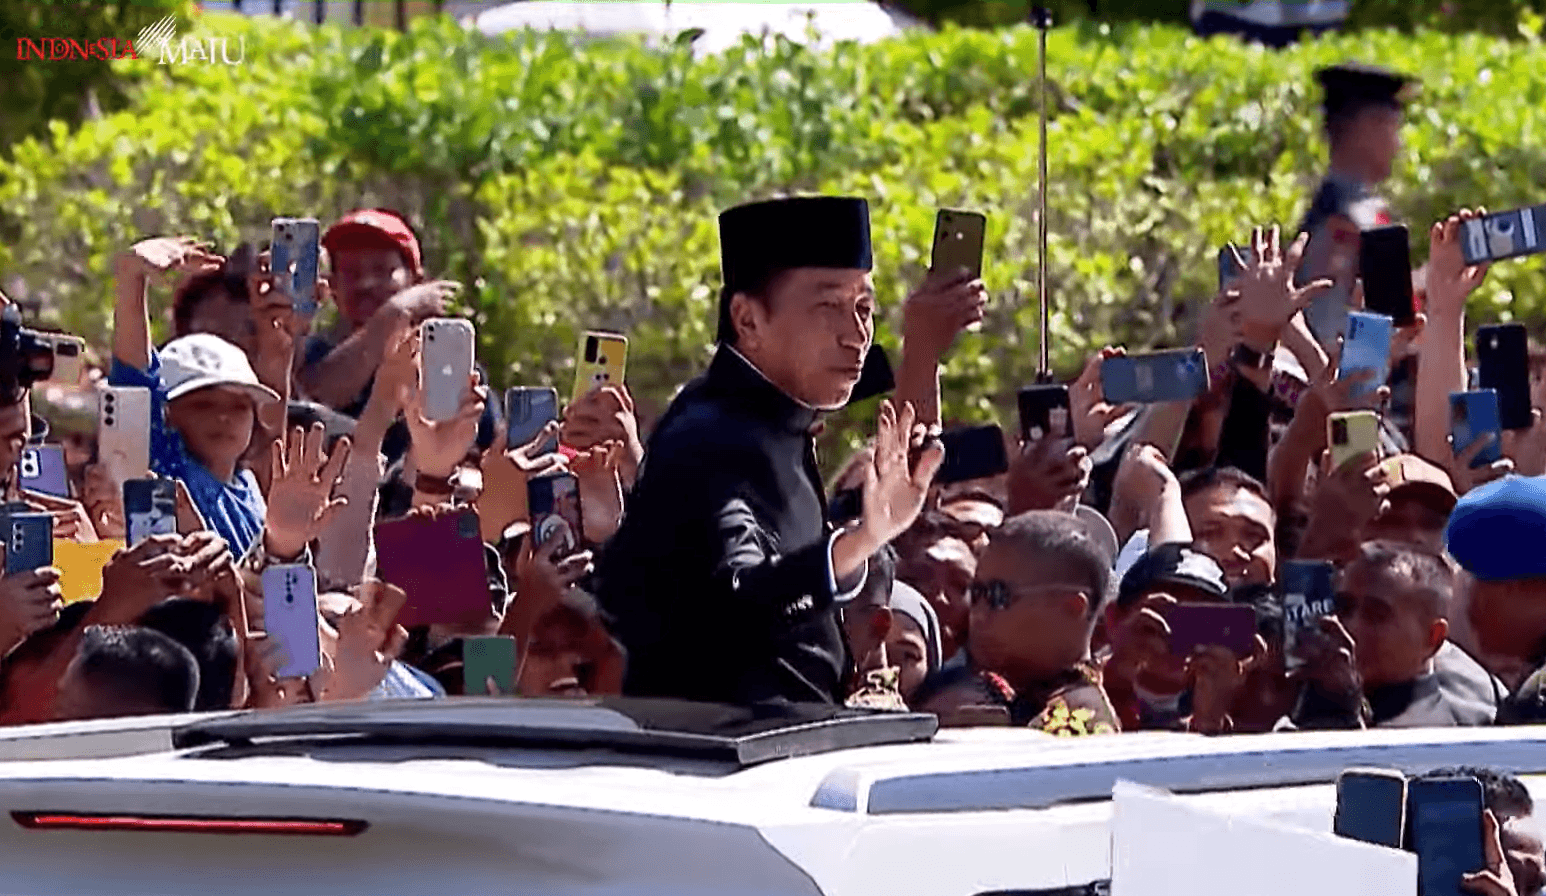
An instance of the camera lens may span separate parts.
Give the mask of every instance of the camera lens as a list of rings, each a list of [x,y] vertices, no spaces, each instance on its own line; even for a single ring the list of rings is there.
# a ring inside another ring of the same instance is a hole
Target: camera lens
[[[597,363],[604,364],[608,363],[607,356],[602,355],[597,358]]]
[[[587,337],[584,353],[584,358],[587,363],[592,363],[596,362],[599,349],[598,340],[594,337]]]

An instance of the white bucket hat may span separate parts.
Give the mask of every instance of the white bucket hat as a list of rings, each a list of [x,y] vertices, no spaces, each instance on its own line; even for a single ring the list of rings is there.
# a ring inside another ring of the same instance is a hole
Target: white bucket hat
[[[260,382],[243,350],[218,336],[206,333],[196,333],[173,340],[160,351],[160,373],[169,401],[198,390],[213,387],[235,388],[245,392],[259,405],[280,400],[279,395]]]

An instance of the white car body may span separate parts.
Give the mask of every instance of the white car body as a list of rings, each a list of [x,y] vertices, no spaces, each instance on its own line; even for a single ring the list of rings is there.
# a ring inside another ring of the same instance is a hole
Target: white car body
[[[145,896],[277,894],[504,894],[678,896],[717,894],[942,896],[1099,894],[1110,875],[1110,792],[1118,778],[1167,789],[1213,809],[1329,831],[1336,773],[1349,766],[1388,766],[1416,772],[1443,765],[1488,765],[1521,773],[1539,795],[1546,771],[1546,729],[1454,729],[1286,734],[1213,738],[1171,733],[1059,739],[1024,729],[943,730],[928,741],[841,749],[750,764],[586,746],[427,742],[357,743],[325,737],[174,749],[172,731],[212,716],[183,716],[32,726],[0,731],[0,840],[1,892],[37,896],[89,893]],[[541,701],[448,700],[359,704],[326,710],[345,720],[408,722],[439,731],[516,705],[545,732],[556,714],[592,713],[585,723],[627,733],[628,718],[580,704]],[[122,830],[39,830],[21,824],[25,812],[80,818],[350,819],[369,826],[355,837]]]

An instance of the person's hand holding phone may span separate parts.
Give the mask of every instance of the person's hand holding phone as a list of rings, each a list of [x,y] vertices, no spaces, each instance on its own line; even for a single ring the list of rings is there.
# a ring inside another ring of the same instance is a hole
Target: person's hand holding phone
[[[620,526],[624,508],[624,499],[621,471],[627,449],[622,442],[609,441],[579,452],[570,460],[568,467],[578,480],[583,532],[592,544],[601,545],[613,536]]]
[[[233,586],[239,591],[240,587],[235,558],[223,538],[213,531],[203,531],[182,536],[173,553],[180,559],[180,573],[182,577],[182,590],[185,596],[222,605],[229,600]]]
[[[479,383],[475,373],[470,379],[455,416],[445,420],[430,420],[426,413],[423,388],[417,383],[405,393],[403,403],[410,436],[410,449],[417,471],[422,475],[439,478],[449,478],[467,457],[469,450],[476,440],[478,427],[488,398],[488,389]]]
[[[395,659],[400,655],[408,640],[408,630],[395,623],[407,600],[406,592],[392,585],[375,580],[368,580],[354,589],[355,603],[337,620],[333,670],[319,696],[319,701],[362,700],[381,684]]]
[[[982,280],[968,271],[930,271],[905,301],[903,309],[903,356],[939,362],[950,349],[958,335],[968,327],[983,320],[988,298],[987,290]]]
[[[253,347],[253,366],[261,381],[270,385],[287,382],[293,365],[296,342],[309,326],[309,321],[296,315],[289,287],[291,276],[288,272],[272,272],[269,267],[270,253],[261,253],[247,278],[250,305],[255,337]]]
[[[1106,346],[1092,358],[1070,388],[1069,395],[1070,413],[1076,444],[1091,451],[1104,441],[1106,429],[1116,420],[1135,409],[1137,405],[1117,405],[1106,401],[1104,397],[1100,369],[1103,362],[1109,358],[1125,355],[1125,348]]]
[[[591,571],[592,554],[588,551],[578,551],[555,562],[554,557],[564,544],[561,535],[554,533],[543,544],[532,546],[533,535],[528,533],[516,562],[516,592],[509,611],[502,622],[499,633],[516,637],[519,644],[524,648],[532,626],[551,608],[558,605],[566,592]]]
[[[117,488],[107,467],[99,462],[86,465],[84,477],[83,503],[99,539],[125,540],[127,533],[127,527],[122,504],[121,490]]]
[[[1482,871],[1468,873],[1462,878],[1461,885],[1466,892],[1480,896],[1520,896],[1512,871],[1508,864],[1501,842],[1501,825],[1495,813],[1490,808],[1483,811],[1483,842],[1485,861],[1485,867]]]
[[[1371,390],[1367,387],[1376,377],[1375,371],[1367,369],[1354,370],[1343,376],[1340,372],[1341,338],[1321,373],[1310,386],[1309,394],[1314,396],[1312,405],[1308,407],[1327,416],[1332,413],[1359,410],[1378,410],[1389,397],[1389,387],[1383,385]],[[1295,413],[1304,413],[1308,409],[1303,401]],[[1316,428],[1324,430],[1324,423]]]
[[[563,445],[582,451],[613,440],[624,445],[621,470],[625,487],[631,485],[644,452],[633,400],[625,385],[608,383],[596,386],[579,401],[571,403],[565,410],[559,436]]]
[[[184,537],[177,535],[151,535],[133,546],[115,553],[103,567],[101,595],[91,613],[91,623],[96,624],[133,624],[149,608],[160,601],[183,592],[186,580],[185,558],[178,552]]]
[[[1019,454],[1011,460],[1007,478],[1009,514],[1014,515],[1032,510],[1071,509],[1088,486],[1093,466],[1086,449],[1064,438],[1047,438],[1024,444]]]
[[[276,639],[264,632],[248,632],[243,641],[243,665],[247,674],[249,693],[249,704],[252,708],[271,709],[313,702],[308,679],[298,677],[280,678],[276,673],[284,665],[283,648]]]
[[[1462,449],[1454,445],[1453,436],[1445,436],[1451,449],[1452,458],[1447,470],[1458,495],[1463,495],[1477,487],[1502,478],[1515,472],[1515,462],[1507,457],[1480,467],[1472,467],[1478,456],[1497,441],[1497,432],[1485,432],[1477,436],[1472,444]]]
[[[1250,670],[1265,660],[1267,646],[1258,634],[1256,638],[1256,650],[1249,659],[1241,660],[1229,648],[1217,645],[1199,646],[1186,660],[1186,676],[1192,692],[1192,711],[1187,730],[1205,734],[1227,733],[1230,725],[1229,713],[1239,696]]]
[[[85,543],[95,543],[100,539],[83,504],[73,500],[22,489],[20,496],[34,511],[51,514],[53,521],[53,539]]]
[[[1335,469],[1331,468],[1331,457],[1329,451],[1323,458],[1322,470],[1311,508],[1311,530],[1332,528],[1352,539],[1387,507],[1391,486],[1388,467],[1382,463],[1377,453],[1368,452],[1355,457]]]
[[[558,422],[549,422],[526,444],[508,450],[505,432],[496,433],[495,442],[483,456],[481,464],[484,487],[476,502],[484,541],[493,544],[516,521],[530,521],[527,494],[530,479],[567,469],[567,460],[563,454],[543,450],[559,432]]]
[[[48,627],[56,621],[61,607],[62,593],[59,585],[60,571],[50,566],[9,575],[0,574],[0,645],[14,646],[35,632]]]
[[[1300,267],[1309,239],[1309,233],[1301,234],[1285,251],[1282,247],[1279,227],[1264,228],[1258,227],[1253,230],[1249,261],[1236,247],[1229,247],[1242,273],[1230,285],[1239,297],[1227,304],[1239,315],[1239,328],[1243,343],[1259,352],[1271,351],[1279,342],[1283,328],[1318,295],[1333,286],[1333,281],[1323,278],[1298,287],[1293,279]]]
[[[272,451],[272,473],[263,534],[266,553],[272,557],[288,560],[299,556],[326,528],[348,500],[333,494],[350,452],[350,445],[346,437],[339,440],[331,454],[324,452],[325,436],[323,427],[319,422],[308,431],[297,427],[291,430],[287,439],[275,441]]]
[[[387,315],[395,322],[406,321],[415,328],[427,319],[444,316],[449,305],[463,287],[456,281],[438,280],[413,285],[396,294],[378,313]]]
[[[1105,675],[1131,688],[1140,675],[1152,665],[1166,661],[1170,654],[1171,629],[1164,615],[1178,603],[1174,597],[1164,594],[1154,594],[1143,598],[1123,614],[1112,628],[1109,639],[1111,654],[1105,666]]]
[[[1300,631],[1298,651],[1302,664],[1290,674],[1290,678],[1311,685],[1324,697],[1356,707],[1362,700],[1362,683],[1355,661],[1356,642],[1336,615],[1316,618],[1312,626]]]
[[[1463,318],[1465,301],[1484,281],[1490,265],[1467,265],[1462,250],[1462,225],[1464,221],[1486,216],[1484,208],[1473,211],[1463,209],[1448,218],[1434,224],[1430,230],[1430,258],[1427,269],[1426,284],[1428,314],[1447,323],[1456,322]]]

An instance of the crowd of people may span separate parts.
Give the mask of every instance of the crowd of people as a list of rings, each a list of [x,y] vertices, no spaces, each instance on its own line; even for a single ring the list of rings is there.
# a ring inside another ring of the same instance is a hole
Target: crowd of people
[[[411,224],[387,209],[355,210],[326,229],[319,294],[335,313],[331,329],[317,328],[266,249],[245,245],[223,255],[196,238],[151,237],[124,248],[117,259],[111,357],[70,385],[14,378],[0,401],[0,472],[7,512],[49,513],[57,543],[124,545],[101,558],[99,584],[65,602],[60,568],[41,566],[0,576],[0,719],[9,724],[321,701],[444,697],[465,691],[463,641],[496,634],[515,639],[514,691],[522,696],[632,695],[742,704],[781,700],[934,712],[945,726],[1028,726],[1066,736],[1166,729],[1214,735],[1305,729],[1522,724],[1546,719],[1546,352],[1537,355],[1534,423],[1492,444],[1451,444],[1448,396],[1467,390],[1466,300],[1488,274],[1460,250],[1467,209],[1431,225],[1415,323],[1397,332],[1385,384],[1339,376],[1337,333],[1361,291],[1338,251],[1366,185],[1389,174],[1395,81],[1344,70],[1360,91],[1327,109],[1336,180],[1298,236],[1259,226],[1196,327],[1210,386],[1195,399],[1124,407],[1105,400],[1100,370],[1127,350],[1104,347],[1068,387],[1068,426],[1014,438],[1007,473],[944,486],[940,374],[960,333],[982,321],[991,291],[971,270],[931,270],[903,301],[894,391],[877,402],[874,437],[825,484],[814,452],[823,414],[850,404],[886,304],[873,291],[868,203],[849,197],[791,197],[736,206],[720,216],[723,278],[714,358],[657,420],[640,420],[625,382],[602,381],[524,444],[511,444],[502,402],[476,368],[451,415],[427,412],[424,322],[447,317],[459,284],[432,278]],[[399,518],[433,521],[474,510],[489,600],[471,619],[402,625],[408,595],[375,547],[378,523]],[[177,484],[176,532],[130,538],[120,482],[97,449],[97,390],[137,386],[150,394],[149,473]],[[264,570],[296,565],[315,571],[320,668],[305,676],[285,675],[286,651],[265,629]],[[1176,650],[1175,608],[1197,604],[1249,606],[1256,627],[1246,651],[1207,642]],[[579,483],[578,545],[530,526],[528,483],[567,472]],[[1280,572],[1303,559],[1334,563],[1334,605],[1305,628],[1284,607]],[[1380,413],[1380,448],[1332,463],[1327,417],[1354,409]],[[22,457],[40,444],[63,445],[69,495],[23,489]],[[172,340],[153,345],[151,296],[170,283]],[[1501,821],[1529,812],[1518,782],[1494,787]],[[828,500],[855,488],[860,499],[841,514]],[[1502,449],[1495,463],[1473,462],[1489,446]]]

